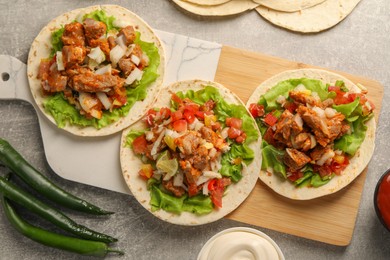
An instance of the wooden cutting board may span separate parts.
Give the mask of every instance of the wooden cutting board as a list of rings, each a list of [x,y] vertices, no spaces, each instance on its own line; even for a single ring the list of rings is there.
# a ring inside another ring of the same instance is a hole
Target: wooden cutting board
[[[226,218],[286,233],[335,245],[344,246],[349,244],[352,237],[363,188],[367,173],[367,168],[348,186],[335,194],[307,201],[297,201],[285,198],[276,193],[259,180],[252,193],[242,205]],[[261,82],[274,75],[285,70],[305,68],[322,68],[309,65],[234,48],[223,46],[216,74],[215,80],[233,91],[246,103],[253,91]],[[377,81],[333,70],[333,72],[338,73],[350,79],[355,83],[359,83],[367,87],[369,99],[373,101],[376,107],[376,117],[377,123],[383,95],[383,86]]]

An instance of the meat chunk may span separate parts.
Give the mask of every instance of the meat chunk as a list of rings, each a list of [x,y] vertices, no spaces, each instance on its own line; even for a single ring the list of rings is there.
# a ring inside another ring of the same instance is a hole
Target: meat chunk
[[[314,147],[316,144],[311,135],[311,134],[304,132],[302,132],[297,135],[292,137],[292,146],[293,148],[301,150],[305,152]]]
[[[95,19],[90,18],[86,18],[83,23],[84,28],[85,32],[85,36],[88,42],[91,40],[98,39],[103,36],[106,32],[107,31],[107,27],[103,22],[94,20]]]
[[[119,60],[118,65],[119,67],[123,73],[125,77],[128,77],[132,71],[136,68],[135,64],[132,62],[130,58],[127,58],[123,57]]]
[[[325,147],[318,146],[316,147],[315,148],[310,154],[311,159],[315,162],[315,164],[322,166],[323,165],[335,155],[335,154],[332,148],[329,145]]]
[[[193,153],[198,147],[202,140],[201,139],[198,133],[194,131],[191,131],[180,137],[175,139],[175,143],[180,150],[183,155],[186,156],[192,155]]]
[[[208,159],[209,161],[208,155],[208,151],[206,147],[204,146],[199,146],[194,152],[194,154],[192,158],[192,163],[193,167],[199,170],[204,170],[208,165]]]
[[[168,181],[163,181],[162,183],[163,187],[169,191],[176,197],[180,197],[184,195],[185,191],[182,187],[177,187],[173,185],[173,180],[172,178]]]
[[[111,36],[110,35],[107,39],[109,44],[109,48],[112,49],[116,46],[115,37]]]
[[[81,46],[72,45],[68,45],[63,47],[62,51],[64,67],[67,69],[72,68],[73,66],[82,64],[86,56],[86,50],[85,48]]]
[[[295,102],[300,103],[304,105],[308,104],[312,106],[316,106],[320,107],[321,105],[321,101],[319,98],[312,95],[310,95],[300,91],[294,91],[294,90],[289,92],[289,97],[293,99]]]
[[[84,28],[82,24],[77,22],[73,22],[73,23],[66,24],[64,27],[64,31],[62,36],[61,39],[64,45],[70,45],[85,46],[85,39]]]
[[[118,37],[122,35],[123,35],[126,46],[130,45],[130,44],[134,43],[134,42],[136,38],[136,34],[134,29],[133,26],[126,26],[119,31],[118,36]]]
[[[102,74],[96,74],[88,70],[83,73],[77,74],[72,77],[68,85],[73,89],[79,92],[88,92],[92,93],[97,92],[108,92],[111,88],[122,87],[124,83],[124,79],[114,75],[108,73]]]
[[[50,72],[50,69],[53,64],[54,64],[54,60],[44,59],[42,60],[41,61],[39,66],[37,78],[39,79],[46,80]]]
[[[304,106],[299,106],[297,111],[301,116],[304,122],[310,127],[314,134],[317,142],[324,147],[331,142],[333,142],[340,134],[342,129],[344,117],[341,113],[337,113],[333,118],[329,119],[320,116],[312,109],[308,108]]]
[[[305,166],[305,165],[311,161],[311,158],[304,153],[292,148],[287,148],[286,151],[285,155],[283,158],[283,162],[288,166],[291,171],[296,171],[300,169]]]
[[[181,160],[179,163],[180,166],[184,173],[186,178],[185,178],[189,185],[190,184],[196,184],[196,182],[201,174],[201,171],[193,167],[189,161],[187,160]]]
[[[105,55],[106,60],[110,61],[110,48],[108,40],[103,38],[104,39],[91,39],[89,42],[90,47],[94,48],[99,47]]]
[[[288,147],[292,147],[291,140],[291,135],[296,135],[300,133],[303,129],[301,124],[297,122],[299,122],[298,118],[292,114],[289,110],[285,110],[280,117],[276,125],[275,126],[274,138],[281,143],[287,146]]]

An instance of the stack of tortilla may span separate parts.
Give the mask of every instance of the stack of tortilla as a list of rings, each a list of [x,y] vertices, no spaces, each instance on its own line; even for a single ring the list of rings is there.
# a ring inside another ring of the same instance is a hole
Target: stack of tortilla
[[[361,0],[171,0],[176,4],[187,11],[197,15],[208,16],[222,16],[239,14],[251,10],[256,10],[263,18],[276,25],[289,30],[304,33],[313,33],[322,31],[330,28],[341,22],[344,18],[350,14]]]

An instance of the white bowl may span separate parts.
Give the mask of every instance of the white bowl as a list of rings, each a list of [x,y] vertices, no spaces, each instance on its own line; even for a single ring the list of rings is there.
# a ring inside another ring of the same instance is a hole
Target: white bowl
[[[252,228],[240,227],[235,227],[224,230],[218,233],[209,239],[198,254],[197,260],[212,260],[243,259],[281,260],[285,259],[281,250],[277,244],[268,236],[262,232]]]

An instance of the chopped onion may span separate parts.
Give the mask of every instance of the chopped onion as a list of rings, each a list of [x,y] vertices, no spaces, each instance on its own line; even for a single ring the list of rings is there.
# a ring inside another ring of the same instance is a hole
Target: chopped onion
[[[98,98],[101,102],[106,110],[109,110],[110,109],[112,104],[111,103],[109,99],[105,93],[101,92],[97,92],[96,94]]]
[[[209,190],[208,187],[209,181],[208,181],[203,185],[202,190],[203,195],[208,195],[209,194]]]
[[[318,107],[314,106],[312,109],[319,117],[324,118],[325,118],[325,111],[322,109]]]
[[[327,118],[332,118],[336,115],[337,111],[335,109],[328,107],[326,108],[325,109],[325,114]]]
[[[123,28],[129,25],[129,23],[124,20],[116,19],[114,19],[113,24],[113,26],[119,28]]]
[[[118,36],[115,40],[115,41],[117,44],[117,46],[119,46],[124,50],[128,49],[127,48],[126,43],[125,45],[125,40],[124,35],[122,35]]]
[[[196,182],[197,187],[198,186],[210,180],[210,178],[202,175],[200,176],[199,177]]]
[[[276,102],[282,105],[286,102],[286,98],[282,95],[279,95],[276,100]]]
[[[146,131],[145,133],[145,137],[147,141],[151,141],[154,137],[154,133],[151,131]]]
[[[336,153],[332,150],[329,150],[325,152],[319,160],[317,160],[316,164],[322,166],[325,162],[331,158],[333,158],[335,154]]]
[[[175,176],[174,174],[173,181],[173,185],[179,187],[181,187],[183,185],[184,177],[182,172],[178,172]]]
[[[300,115],[299,114],[295,114],[293,118],[293,119],[296,123],[298,126],[298,127],[302,128],[303,126],[303,121]]]
[[[107,73],[111,74],[112,70],[112,68],[111,64],[109,64],[100,68],[95,71],[95,74],[99,74],[99,75]]]
[[[175,131],[170,129],[166,129],[165,134],[165,135],[169,136],[173,138],[177,138],[181,136],[178,132]]]
[[[112,50],[111,48],[110,55],[110,59],[112,63],[113,66],[116,67],[116,65],[119,61],[124,55],[125,54],[125,50],[121,47],[118,45],[116,45]]]
[[[135,47],[135,44],[130,44],[127,48],[125,55],[127,57],[131,55]]]
[[[306,87],[302,84],[299,84],[299,86],[298,84],[294,90],[298,92],[306,92],[307,91]]]
[[[140,58],[135,55],[131,55],[130,58],[133,63],[137,66],[138,66],[141,60],[140,59]]]
[[[92,48],[90,53],[87,55],[90,59],[94,60],[99,64],[103,62],[104,60],[105,62],[105,56],[104,52],[99,48],[101,47],[95,47],[97,48]]]
[[[138,69],[139,68],[134,68],[130,74],[126,79],[125,82],[127,85],[131,85],[134,81],[139,80],[141,80],[143,73],[144,72]]]
[[[229,127],[225,127],[221,132],[221,136],[224,140],[225,139],[228,137],[228,133]]]
[[[158,147],[159,147],[165,134],[165,130],[161,131],[161,132],[159,136],[153,145],[153,146],[150,153],[151,153],[152,157],[154,155],[156,155]]]
[[[148,56],[144,53],[143,52],[141,59],[141,60],[145,61],[143,62],[147,64],[145,65],[148,65],[150,61]]]
[[[203,171],[202,174],[203,172],[203,176],[210,178],[218,178],[218,179],[222,178],[222,175],[220,173],[212,171]]]
[[[57,51],[56,53],[56,57],[57,69],[59,71],[61,71],[65,69],[63,61],[63,56],[61,51]]]
[[[310,134],[310,138],[311,144],[310,149],[313,149],[317,144],[317,142],[315,138],[312,134]]]
[[[84,110],[89,113],[91,112],[91,108],[98,104],[98,100],[91,95],[91,94],[84,92],[80,92],[79,95],[79,102],[83,110]]]

